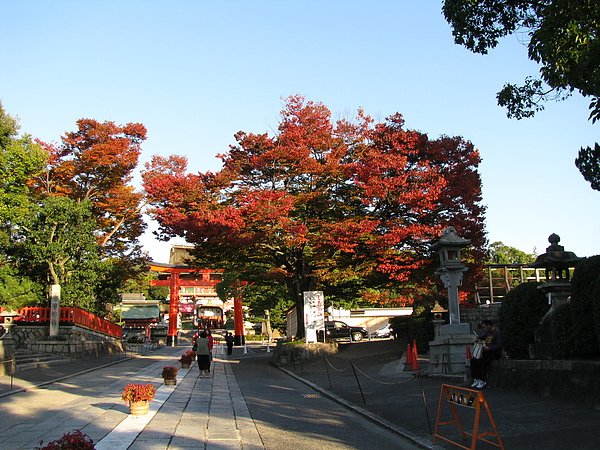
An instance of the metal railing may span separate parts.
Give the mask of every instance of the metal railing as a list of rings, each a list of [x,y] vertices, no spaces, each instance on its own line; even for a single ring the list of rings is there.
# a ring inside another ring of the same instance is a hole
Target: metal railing
[[[77,307],[61,307],[59,314],[59,323],[63,325],[77,325],[112,337],[121,338],[123,334],[122,327]],[[16,323],[46,323],[50,321],[50,307],[24,307],[18,310],[19,316],[14,319]]]

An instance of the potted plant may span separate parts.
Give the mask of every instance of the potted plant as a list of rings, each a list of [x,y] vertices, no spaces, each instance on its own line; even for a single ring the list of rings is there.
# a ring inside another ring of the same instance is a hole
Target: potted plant
[[[184,353],[183,353],[180,359],[181,364],[182,368],[189,368],[191,364],[195,359],[196,357],[196,353],[192,350],[188,350]]]
[[[95,448],[93,441],[90,437],[79,430],[73,430],[72,432],[63,434],[61,438],[50,442],[42,447],[36,447],[36,450],[94,450]],[[44,443],[41,440],[40,446]]]
[[[165,386],[166,385],[175,385],[176,383],[176,377],[179,369],[177,367],[171,366],[164,366],[162,372],[161,376],[163,377]]]
[[[154,398],[156,391],[154,384],[144,384],[128,383],[123,389],[121,397],[130,407],[131,414],[136,415],[142,415],[147,413],[149,408],[149,402]]]

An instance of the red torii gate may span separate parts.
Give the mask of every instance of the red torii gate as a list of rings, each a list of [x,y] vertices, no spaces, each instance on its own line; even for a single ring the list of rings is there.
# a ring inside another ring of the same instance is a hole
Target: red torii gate
[[[214,287],[220,280],[211,280],[209,275],[215,271],[207,269],[197,269],[182,265],[176,265],[150,262],[150,270],[156,272],[169,274],[170,278],[163,280],[150,280],[150,286],[168,286],[170,289],[169,312],[169,323],[167,340],[167,344],[174,346],[177,344],[177,320],[179,312],[179,293],[181,284],[181,274],[199,274],[198,279],[186,279],[184,283],[187,286],[195,286]]]

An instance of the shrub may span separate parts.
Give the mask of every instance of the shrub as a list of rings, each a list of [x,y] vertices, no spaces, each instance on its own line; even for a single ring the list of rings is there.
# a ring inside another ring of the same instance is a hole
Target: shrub
[[[191,363],[195,360],[196,356],[196,352],[192,350],[187,350],[180,358],[180,362],[182,363],[186,363],[190,364]]]
[[[79,430],[74,430],[73,432],[64,434],[61,438],[51,442],[42,447],[37,447],[36,450],[94,450],[95,448],[91,438]],[[42,445],[43,441],[39,443]]]
[[[574,273],[571,284],[571,297],[573,321],[578,326],[573,328],[573,347],[575,356],[594,356],[599,353],[600,331],[600,297],[598,284],[600,286],[600,256],[594,256],[585,259],[578,264]]]
[[[432,316],[429,311],[425,311],[419,315],[401,316],[390,318],[390,325],[396,339],[405,339],[411,343],[416,340],[419,353],[425,353],[428,349],[429,341],[433,340],[434,335],[433,330]]]
[[[174,379],[177,375],[179,369],[177,367],[171,366],[164,366],[162,370],[161,376],[166,379]]]
[[[533,282],[528,282],[519,285],[507,293],[503,300],[499,313],[501,330],[504,349],[510,358],[518,359],[523,358],[528,359],[529,354],[528,350],[530,344],[535,342],[534,333],[541,319],[549,308],[546,296],[537,288],[540,284]]]

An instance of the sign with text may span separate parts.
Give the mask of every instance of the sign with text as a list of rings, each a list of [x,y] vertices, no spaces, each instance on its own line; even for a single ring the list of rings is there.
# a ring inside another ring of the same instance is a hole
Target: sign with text
[[[467,450],[476,450],[477,445],[480,441],[503,450],[504,446],[499,434],[489,406],[482,391],[456,386],[443,384],[441,388],[435,427],[433,435],[433,444],[439,439]],[[473,423],[471,431],[464,425],[463,421],[471,422],[471,418]],[[446,425],[455,425],[447,429]],[[468,413],[461,415],[460,411]]]
[[[51,301],[50,316],[50,325],[49,336],[54,337],[59,335],[60,304],[61,288],[60,284],[52,284],[50,292]]]
[[[317,330],[324,330],[324,296],[322,291],[307,291],[303,293],[304,297],[304,321],[306,342],[317,342]]]

